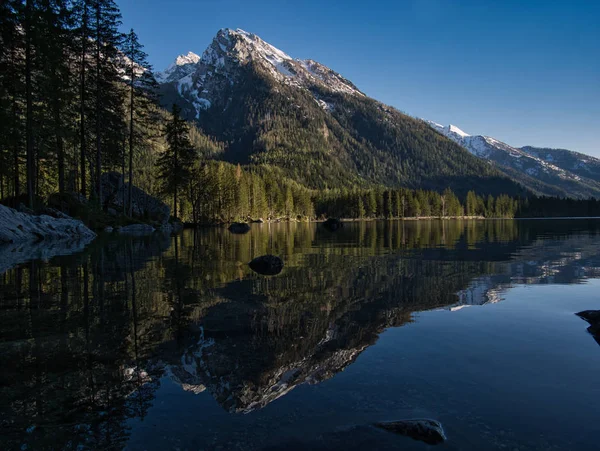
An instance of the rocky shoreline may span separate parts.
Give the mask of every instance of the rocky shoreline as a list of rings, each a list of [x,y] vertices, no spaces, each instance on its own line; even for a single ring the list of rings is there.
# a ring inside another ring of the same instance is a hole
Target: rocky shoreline
[[[58,255],[64,255],[79,251],[96,238],[95,233],[84,225],[82,221],[71,218],[64,214],[59,217],[54,217],[47,215],[35,215],[18,211],[0,204],[0,274],[20,263],[35,259],[48,259]]]

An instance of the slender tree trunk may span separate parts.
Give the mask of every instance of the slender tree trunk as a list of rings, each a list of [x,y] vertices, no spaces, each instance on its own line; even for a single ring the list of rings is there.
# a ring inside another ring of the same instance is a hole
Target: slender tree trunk
[[[10,85],[13,89],[12,94],[12,110],[11,125],[12,129],[11,134],[11,142],[13,157],[14,172],[13,175],[13,194],[17,199],[20,195],[20,185],[19,162],[19,143],[17,126],[18,122],[18,110],[16,86],[15,71],[10,71],[11,77]],[[11,57],[11,65],[14,65],[16,60],[14,43],[12,44],[10,53]]]
[[[80,75],[80,160],[81,182],[81,193],[84,197],[86,194],[86,166],[85,162],[86,144],[85,119],[85,96],[86,92],[85,85],[85,72],[86,64],[87,42],[87,5],[84,1],[84,8],[82,22],[82,49]]]
[[[34,198],[34,161],[33,132],[32,77],[32,61],[31,27],[32,15],[31,6],[32,0],[27,0],[25,7],[25,32],[26,42],[25,54],[26,101],[26,150],[27,172],[27,180],[28,202],[29,208],[33,208]]]
[[[176,220],[177,218],[177,198],[178,186],[177,181],[175,181],[174,188],[174,207],[173,212],[174,210],[173,216]],[[177,172],[179,166],[178,165],[178,151],[177,146],[173,146],[175,147],[174,152],[175,165],[175,169]],[[177,177],[177,175],[174,176]]]
[[[102,207],[101,178],[101,115],[101,99],[100,84],[101,62],[101,54],[100,50],[101,42],[101,26],[100,22],[101,18],[101,13],[100,4],[96,3],[96,28],[97,32],[96,53],[96,171],[95,190],[99,205]]]
[[[134,81],[135,71],[133,57],[134,59],[134,43],[132,38],[131,47],[131,63],[130,86],[130,113],[129,136],[129,183],[128,187],[129,199],[128,211],[129,217],[132,217],[133,211],[132,199],[133,177],[133,152],[134,130]]]
[[[65,192],[65,164],[64,147],[64,143],[59,130],[56,135],[56,150],[58,158],[58,175],[59,193],[62,194]],[[60,114],[58,110],[55,112],[57,123],[57,127],[61,126],[60,125]]]
[[[54,91],[53,111],[54,119],[55,147],[57,158],[57,162],[59,193],[62,194],[65,192],[65,170],[64,145],[62,136],[61,111],[61,107],[60,92],[62,87],[58,81],[58,73],[57,75],[56,64],[53,68],[53,82],[55,93]]]
[[[124,137],[122,145],[121,166],[121,172],[123,184],[125,183],[126,163],[126,143]],[[123,215],[127,214],[125,187],[123,186],[121,190],[122,212]]]
[[[14,194],[15,198],[18,198],[20,195],[20,187],[19,164],[19,146],[16,137],[17,133],[13,130],[14,138],[12,143],[13,149],[13,156],[14,174],[13,172]],[[17,122],[16,118],[17,114],[16,100],[17,99],[13,98],[13,127],[16,127]]]

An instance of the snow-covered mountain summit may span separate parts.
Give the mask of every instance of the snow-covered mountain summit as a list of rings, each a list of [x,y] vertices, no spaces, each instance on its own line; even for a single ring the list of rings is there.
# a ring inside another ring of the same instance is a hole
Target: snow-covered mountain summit
[[[179,55],[174,62],[167,68],[163,72],[159,72],[156,74],[156,78],[159,83],[169,82],[178,80],[190,74],[195,71],[196,65],[200,60],[200,56],[190,51],[186,54]]]
[[[160,83],[174,83],[180,95],[193,104],[197,116],[204,110],[210,107],[222,93],[226,84],[233,85],[238,77],[237,69],[251,63],[267,73],[274,79],[284,84],[306,89],[314,86],[341,93],[364,96],[355,85],[336,72],[313,60],[295,59],[279,49],[266,42],[256,35],[240,29],[223,28],[219,31],[201,57],[191,52],[186,55],[180,55],[172,65],[156,77]]]

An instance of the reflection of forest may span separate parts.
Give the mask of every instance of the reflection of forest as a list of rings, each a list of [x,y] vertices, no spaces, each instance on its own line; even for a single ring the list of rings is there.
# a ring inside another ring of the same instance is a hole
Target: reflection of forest
[[[169,239],[153,237],[96,243],[84,253],[57,258],[49,263],[31,262],[0,275],[0,352],[2,369],[0,389],[1,447],[11,449],[27,443],[30,449],[85,447],[95,449],[121,447],[127,436],[126,419],[146,415],[163,374],[194,393],[206,390],[228,411],[249,411],[260,408],[301,383],[317,383],[344,369],[389,326],[399,326],[411,320],[411,312],[454,305],[461,302],[481,303],[475,295],[465,296],[478,283],[488,290],[513,281],[574,283],[586,276],[597,277],[600,266],[600,243],[594,223],[570,224],[521,223],[512,221],[438,221],[353,223],[337,233],[328,232],[313,224],[257,225],[248,235],[233,235],[221,229],[209,229]],[[258,277],[244,263],[265,252],[281,255],[287,264],[282,274],[273,278]],[[587,231],[569,235],[566,229]]]

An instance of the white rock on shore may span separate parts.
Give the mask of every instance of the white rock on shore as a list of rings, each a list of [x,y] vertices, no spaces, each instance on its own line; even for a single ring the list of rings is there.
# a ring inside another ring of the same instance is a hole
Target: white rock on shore
[[[84,225],[81,221],[70,218],[55,218],[45,215],[37,216],[20,212],[0,204],[0,273],[1,273],[18,264],[33,259],[48,259],[57,255],[64,255],[79,251],[95,238],[96,234]]]
[[[5,206],[0,205],[0,244],[9,243],[37,242],[44,240],[68,240],[86,238],[92,239],[97,235],[84,225],[80,220],[61,218],[54,218],[50,216],[44,215],[37,216],[21,212]]]

